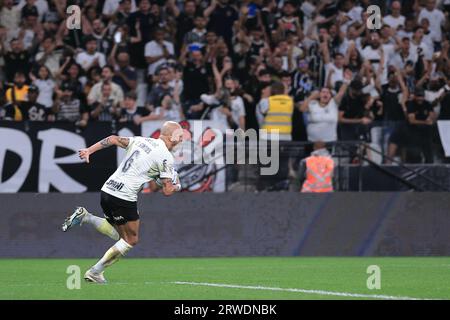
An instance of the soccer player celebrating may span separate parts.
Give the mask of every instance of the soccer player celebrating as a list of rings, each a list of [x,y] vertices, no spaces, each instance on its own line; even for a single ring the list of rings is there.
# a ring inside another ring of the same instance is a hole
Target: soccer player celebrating
[[[104,184],[101,190],[101,205],[106,219],[95,216],[82,207],[77,208],[71,216],[66,219],[61,230],[66,231],[72,227],[84,223],[92,225],[100,232],[117,241],[104,255],[100,260],[85,273],[84,277],[86,281],[98,283],[107,283],[103,275],[104,269],[118,260],[136,245],[138,241],[139,221],[139,214],[137,208],[137,196],[144,183],[149,182],[152,192],[162,188],[163,194],[167,196],[181,190],[180,182],[177,174],[173,167],[174,160],[171,150],[182,141],[183,133],[181,126],[175,122],[168,121],[163,124],[159,139],[139,137],[120,137],[112,135],[100,141],[86,149],[79,150],[79,157],[89,163],[90,155],[105,148],[115,145],[127,150],[127,155],[116,170]]]

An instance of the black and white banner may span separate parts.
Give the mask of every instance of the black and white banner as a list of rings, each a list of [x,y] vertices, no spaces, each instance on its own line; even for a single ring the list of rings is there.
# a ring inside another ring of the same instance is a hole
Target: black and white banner
[[[109,135],[114,134],[125,136],[141,135],[146,136],[159,137],[160,122],[149,122],[140,127],[130,124],[120,124],[113,130],[110,123],[102,122],[91,124],[83,130],[78,130],[74,125],[67,123],[53,123],[35,122],[21,123],[0,121],[0,193],[31,192],[57,192],[78,193],[90,191],[99,191],[105,180],[113,173],[126,153],[119,148],[109,148],[93,154],[89,164],[84,163],[77,155],[78,150],[89,146]],[[189,165],[180,163],[179,167],[182,184],[190,186],[189,191],[223,191],[225,187],[225,178],[224,169],[217,172],[218,166],[214,163]],[[183,126],[190,139],[184,143],[203,145],[199,152],[207,152],[202,143],[202,133],[199,134],[191,130],[195,121],[190,122],[184,121]],[[201,131],[220,136],[216,141],[222,140],[220,130],[214,129],[214,124],[204,120],[199,126],[206,129]]]

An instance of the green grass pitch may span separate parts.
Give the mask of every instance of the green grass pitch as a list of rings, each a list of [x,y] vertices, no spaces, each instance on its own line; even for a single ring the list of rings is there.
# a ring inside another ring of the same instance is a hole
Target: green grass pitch
[[[78,265],[81,269],[81,274],[96,261],[91,259],[0,259],[0,299],[185,299],[189,300],[202,299],[360,299],[399,298],[404,297],[424,299],[450,299],[450,258],[295,258],[194,258],[160,259],[123,259],[105,271],[109,283],[105,285],[86,283],[82,280],[80,289],[69,290],[66,285],[68,275],[66,271],[69,265]],[[369,276],[366,272],[369,265],[379,265],[381,272],[381,290],[368,290],[366,283]],[[357,294],[370,296],[351,296]]]

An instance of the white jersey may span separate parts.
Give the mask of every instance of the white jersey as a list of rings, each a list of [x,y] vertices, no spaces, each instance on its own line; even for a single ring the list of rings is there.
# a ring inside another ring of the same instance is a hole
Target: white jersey
[[[144,183],[160,178],[168,178],[172,179],[174,159],[173,156],[161,139],[157,139],[140,137],[129,137],[129,143],[126,149],[127,153],[126,156],[117,169],[104,184],[101,190],[115,197],[128,201],[137,201],[137,197]]]

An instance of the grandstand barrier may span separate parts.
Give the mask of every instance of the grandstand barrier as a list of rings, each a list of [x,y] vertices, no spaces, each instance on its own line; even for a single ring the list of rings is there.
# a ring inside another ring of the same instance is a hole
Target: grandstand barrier
[[[90,165],[86,165],[77,155],[77,150],[88,146],[111,134],[117,134],[127,136],[138,135],[158,137],[161,122],[150,121],[139,127],[133,124],[115,124],[101,122],[89,126],[83,130],[79,130],[72,124],[61,122],[54,123],[36,122],[16,122],[0,121],[0,193],[33,192],[45,193],[50,192],[97,192],[104,182],[117,167],[125,155],[123,149],[109,148],[92,156]],[[221,164],[222,156],[216,157],[214,161],[200,164],[182,163],[177,165],[182,185],[191,192],[208,191],[220,192],[227,191],[261,191],[298,190],[297,181],[289,181],[289,163],[293,164],[295,170],[301,159],[309,155],[311,148],[311,144],[298,142],[279,142],[279,169],[276,175],[260,176],[261,166],[249,164],[245,165]],[[363,146],[361,141],[338,141],[329,145],[336,163],[334,184],[337,191],[407,191],[412,189],[400,181],[407,181],[417,186],[416,190],[431,191],[441,191],[450,190],[450,164],[419,165],[405,165],[383,166],[384,173],[362,161],[363,166],[350,164],[353,150]],[[183,142],[194,158],[211,158],[214,146],[222,141],[222,129],[213,129],[218,138],[212,139],[206,147],[201,148],[203,133],[212,128],[216,128],[216,123],[209,121],[184,121],[182,124],[190,138]],[[225,143],[223,153],[226,154]]]
[[[450,255],[450,202],[447,193],[337,193],[320,195],[278,192],[274,193],[183,193],[168,197],[157,194],[145,194],[140,196],[139,207],[141,218],[140,243],[129,253],[128,257],[210,257],[233,256],[446,256]],[[58,258],[99,257],[113,244],[112,240],[98,233],[90,226],[76,227],[66,233],[61,231],[61,225],[65,217],[77,206],[84,206],[97,215],[101,215],[98,193],[60,194],[19,193],[15,194],[0,194],[2,222],[0,226],[0,258]]]

